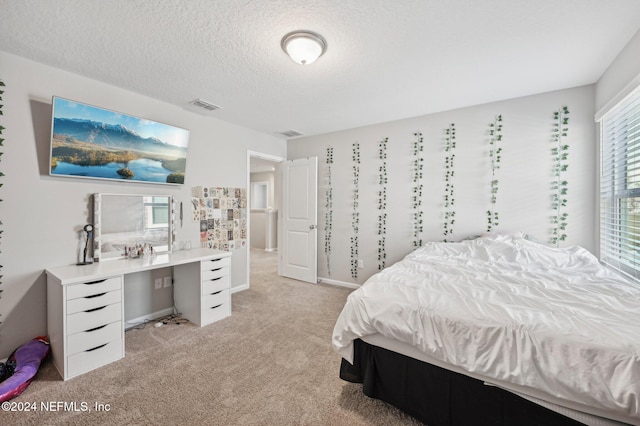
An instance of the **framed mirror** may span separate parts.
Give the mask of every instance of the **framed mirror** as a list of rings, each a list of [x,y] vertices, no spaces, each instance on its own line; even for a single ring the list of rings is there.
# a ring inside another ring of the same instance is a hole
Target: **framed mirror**
[[[147,248],[147,255],[150,251],[149,247],[153,247],[153,253],[170,252],[172,247],[175,213],[173,197],[164,195],[114,194],[99,193],[93,194],[94,214],[94,261],[123,258],[135,247]]]

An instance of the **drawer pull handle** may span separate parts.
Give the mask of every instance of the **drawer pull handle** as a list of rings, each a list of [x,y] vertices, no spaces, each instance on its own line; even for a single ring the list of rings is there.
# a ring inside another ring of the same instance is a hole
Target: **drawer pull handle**
[[[101,293],[87,296],[86,295],[85,299],[89,299],[103,296],[108,293],[106,292]]]
[[[211,269],[211,272],[213,272],[221,270],[223,268],[218,268],[214,269]]]
[[[209,280],[211,281],[216,281],[221,279],[223,277],[216,277],[218,278],[213,278]]]
[[[105,344],[100,345],[96,347],[86,350],[84,351],[86,352],[90,352],[101,348],[106,346],[109,343],[105,343]]]
[[[218,305],[212,307],[209,309],[215,309],[221,306],[222,306],[222,304],[218,304]]]
[[[212,295],[216,295],[222,292],[222,290],[209,294]]]
[[[84,312],[88,313],[97,311],[103,309],[107,307],[107,305],[104,306],[95,308],[94,308],[84,311]]]
[[[208,261],[215,262],[219,261],[222,259],[211,259]]]
[[[98,280],[84,283],[85,285],[89,285],[98,284],[106,281],[108,279],[101,279],[103,280]]]
[[[86,332],[91,332],[96,331],[103,328],[107,326],[107,324],[103,325],[90,329],[84,331]]]

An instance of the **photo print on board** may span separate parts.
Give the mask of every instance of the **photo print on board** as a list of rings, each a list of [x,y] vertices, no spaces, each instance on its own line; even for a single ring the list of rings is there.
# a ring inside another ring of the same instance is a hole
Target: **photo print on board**
[[[247,194],[245,188],[229,188],[206,186],[197,186],[191,188],[192,202],[192,214],[193,222],[200,222],[200,239],[201,247],[218,249],[227,251],[246,247],[247,229]]]

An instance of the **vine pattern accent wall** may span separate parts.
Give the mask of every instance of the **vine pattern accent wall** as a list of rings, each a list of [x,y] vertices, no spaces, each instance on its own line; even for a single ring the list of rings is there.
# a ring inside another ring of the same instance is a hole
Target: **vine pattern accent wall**
[[[562,168],[560,182],[572,182],[564,210],[572,220],[566,222],[566,240],[558,240],[561,245],[577,244],[595,251],[596,241],[592,232],[576,232],[572,229],[592,229],[596,222],[592,211],[596,201],[594,165],[597,143],[592,107],[593,86],[570,89],[406,119],[289,141],[288,148],[290,158],[324,156],[329,145],[334,150],[331,167],[333,220],[330,267],[332,281],[359,284],[379,270],[378,250],[382,251],[382,230],[387,267],[427,241],[457,241],[478,236],[486,232],[524,232],[536,240],[549,243],[552,232],[551,219],[555,212],[551,199],[555,168],[550,143],[553,111],[566,104],[571,111],[571,131],[563,135],[563,119],[559,116],[561,149],[571,144],[570,168]],[[326,259],[320,259],[319,278],[327,277]],[[382,195],[383,163],[387,175],[386,200]],[[386,139],[386,160],[381,159],[381,141]],[[448,234],[444,235],[446,213]],[[445,207],[446,197],[454,202]],[[328,213],[320,207],[319,215]],[[380,215],[384,200],[384,216]]]
[[[562,141],[568,136],[569,111],[566,106],[554,113],[554,124],[552,156],[553,160],[552,209],[554,213],[552,220],[553,225],[551,243],[556,244],[566,239],[567,213],[563,210],[567,205],[568,183],[562,176],[568,171],[568,145]],[[444,210],[442,228],[445,242],[453,241],[454,227],[456,223],[456,195],[455,176],[457,136],[456,123],[451,123],[444,131],[444,192],[442,206]],[[412,246],[416,248],[422,246],[424,186],[422,182],[424,162],[424,139],[421,130],[413,133],[414,138],[411,144],[411,177],[412,185],[411,206],[411,228]],[[489,124],[489,147],[488,152],[490,176],[488,183],[489,201],[490,206],[486,213],[486,232],[494,232],[498,226],[500,217],[497,208],[499,185],[497,173],[501,167],[503,151],[503,115],[498,113]],[[377,270],[386,268],[387,252],[387,203],[389,178],[387,164],[389,138],[385,137],[377,146],[377,158],[380,162],[378,167],[376,201],[378,211],[376,228],[377,238]],[[352,175],[353,191],[351,251],[351,277],[357,281],[360,256],[359,240],[360,236],[360,177],[361,155],[360,142],[352,143]],[[331,168],[334,163],[334,148],[329,146],[326,150],[326,162],[328,170],[328,186],[325,193],[325,254],[327,258],[327,270],[331,272],[331,232],[333,228],[333,189]]]

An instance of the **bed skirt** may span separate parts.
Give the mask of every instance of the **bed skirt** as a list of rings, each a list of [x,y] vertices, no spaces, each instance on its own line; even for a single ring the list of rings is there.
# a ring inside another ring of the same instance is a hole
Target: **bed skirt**
[[[363,391],[367,396],[385,401],[424,423],[431,425],[462,425],[520,425],[525,426],[542,425],[547,426],[583,425],[578,422],[500,388],[486,384],[482,381],[426,363],[416,359],[372,345],[357,339],[354,343],[354,366],[343,359],[340,370],[340,378],[346,381],[363,384]]]

